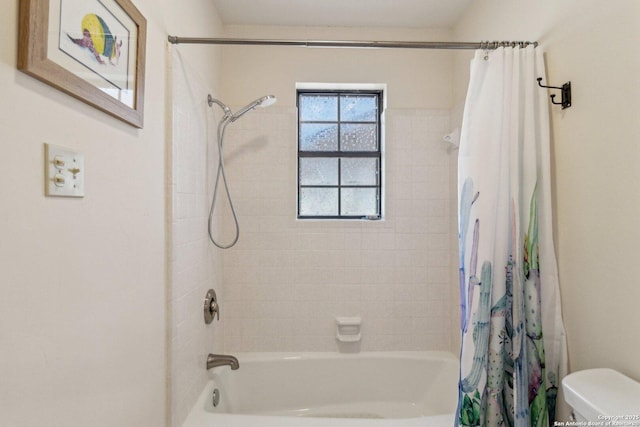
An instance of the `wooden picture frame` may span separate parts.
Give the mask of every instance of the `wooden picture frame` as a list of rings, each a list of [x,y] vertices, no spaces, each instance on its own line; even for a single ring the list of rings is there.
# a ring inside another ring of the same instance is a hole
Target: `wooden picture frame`
[[[146,40],[146,20],[130,0],[20,0],[19,20],[18,69],[86,103],[138,128],[143,128],[144,85]]]

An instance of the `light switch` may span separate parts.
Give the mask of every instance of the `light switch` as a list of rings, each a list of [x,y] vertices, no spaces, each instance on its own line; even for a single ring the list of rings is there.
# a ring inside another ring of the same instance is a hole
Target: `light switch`
[[[84,197],[84,155],[66,148],[45,143],[45,196],[80,197]]]

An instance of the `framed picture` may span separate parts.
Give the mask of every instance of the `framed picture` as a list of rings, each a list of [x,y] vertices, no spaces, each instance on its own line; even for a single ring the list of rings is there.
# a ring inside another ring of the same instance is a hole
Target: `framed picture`
[[[139,128],[143,128],[144,82],[146,33],[146,20],[129,0],[20,0],[18,60],[18,69],[125,122]]]

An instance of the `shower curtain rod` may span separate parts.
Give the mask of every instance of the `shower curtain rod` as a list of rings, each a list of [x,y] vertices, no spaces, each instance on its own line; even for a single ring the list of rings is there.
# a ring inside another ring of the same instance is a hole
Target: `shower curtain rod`
[[[493,41],[471,42],[435,42],[413,41],[340,41],[304,40],[260,39],[225,38],[204,38],[188,37],[168,36],[168,41],[172,44],[206,44],[229,45],[250,45],[273,46],[329,47],[342,48],[399,48],[422,49],[496,49],[500,47],[525,47],[531,45],[537,46],[538,42],[522,41]]]

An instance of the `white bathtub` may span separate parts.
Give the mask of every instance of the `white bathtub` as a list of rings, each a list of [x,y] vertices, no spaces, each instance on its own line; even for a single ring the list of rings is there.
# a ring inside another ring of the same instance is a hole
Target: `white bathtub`
[[[457,358],[449,352],[372,352],[353,354],[325,353],[246,353],[234,354],[240,360],[240,370],[231,371],[227,366],[214,368],[208,372],[210,380],[182,427],[385,427],[452,427],[456,405],[458,370]],[[220,398],[217,407],[212,406],[213,389],[218,389]]]

